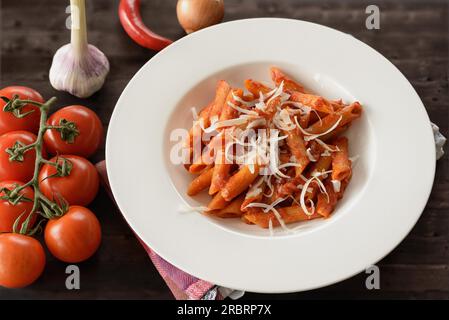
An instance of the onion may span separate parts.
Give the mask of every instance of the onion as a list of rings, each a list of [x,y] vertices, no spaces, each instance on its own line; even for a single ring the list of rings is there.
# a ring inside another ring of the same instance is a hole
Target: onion
[[[198,30],[221,22],[224,16],[224,4],[223,0],[178,0],[177,7],[177,15],[179,23],[188,34]]]

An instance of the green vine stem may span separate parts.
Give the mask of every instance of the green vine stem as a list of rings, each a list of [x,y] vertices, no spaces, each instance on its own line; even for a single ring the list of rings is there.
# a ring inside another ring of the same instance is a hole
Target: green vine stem
[[[57,98],[53,97],[44,103],[28,100],[20,100],[15,96],[11,102],[12,105],[18,105],[31,104],[39,107],[40,111],[40,123],[36,141],[31,144],[16,148],[16,151],[26,152],[34,148],[35,149],[36,157],[33,176],[31,180],[20,186],[18,186],[9,193],[9,197],[12,199],[16,199],[21,191],[27,187],[33,187],[34,191],[33,207],[26,219],[22,224],[18,233],[31,235],[35,233],[38,228],[40,228],[40,223],[32,230],[28,230],[28,227],[32,218],[36,214],[41,214],[44,218],[49,219],[61,216],[68,210],[68,204],[63,198],[59,198],[56,202],[50,200],[40,191],[39,184],[39,173],[40,169],[43,164],[49,164],[58,167],[58,161],[55,163],[47,160],[43,158],[42,153],[43,137],[46,130],[50,128],[46,123],[50,108],[55,102]],[[25,212],[16,219],[13,232],[17,232],[17,226],[19,221]],[[18,161],[13,159],[10,161]]]

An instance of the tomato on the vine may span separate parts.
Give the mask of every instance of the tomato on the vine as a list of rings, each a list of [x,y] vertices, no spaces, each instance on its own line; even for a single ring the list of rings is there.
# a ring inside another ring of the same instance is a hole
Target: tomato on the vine
[[[58,168],[47,163],[43,165],[39,174],[39,188],[44,195],[51,200],[57,200],[62,197],[71,205],[75,205],[86,206],[93,201],[98,191],[99,185],[99,178],[98,173],[94,165],[85,158],[73,155],[62,155],[49,160],[54,163],[58,162],[62,166],[64,161],[67,161],[66,169],[68,166],[69,168],[65,176],[58,176]]]
[[[28,186],[21,190],[16,196],[9,200],[7,199],[2,199],[2,197],[6,197],[18,186],[22,186],[23,183],[16,181],[2,181],[0,184],[0,232],[13,232],[13,226],[16,220],[22,215],[17,226],[19,231],[23,222],[26,220],[32,209],[33,205],[34,192],[32,188]],[[36,214],[30,220],[28,228],[32,227],[36,219]]]
[[[0,236],[0,286],[11,288],[20,288],[31,284],[40,276],[44,269],[46,260],[44,250],[39,241],[29,236],[16,233],[2,233]]]
[[[0,135],[10,131],[25,130],[35,133],[37,133],[39,128],[40,112],[39,107],[29,104],[27,104],[18,109],[12,110],[4,110],[6,102],[0,99]],[[28,100],[32,100],[41,103],[45,101],[38,92],[30,88],[21,86],[9,86],[0,90],[0,97],[5,97],[11,100],[15,94],[21,99]]]
[[[26,131],[11,131],[0,136],[0,181],[7,180],[13,180],[27,182],[33,177],[36,157],[36,153],[34,147],[20,153],[20,149],[35,142],[37,138],[33,133]],[[43,149],[41,154],[45,157],[47,152]]]
[[[47,222],[44,233],[45,242],[50,252],[58,259],[68,263],[77,263],[85,260],[92,256],[97,250],[101,241],[101,229],[99,221],[94,214],[87,208],[79,206],[71,206],[68,210],[62,217],[51,219]]]
[[[90,109],[84,106],[78,105],[72,105],[63,108],[57,111],[48,119],[47,124],[52,127],[60,127],[48,129],[45,133],[44,140],[49,152],[54,155],[59,154],[70,154],[82,156],[87,158],[93,154],[98,148],[102,140],[103,132],[103,126],[98,116]]]

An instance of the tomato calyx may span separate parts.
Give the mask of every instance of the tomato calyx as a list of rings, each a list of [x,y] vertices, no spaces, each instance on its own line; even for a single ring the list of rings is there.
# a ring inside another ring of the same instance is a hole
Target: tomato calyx
[[[23,211],[18,217],[15,221],[13,225],[13,228],[12,233],[14,233],[28,236],[32,236],[36,234],[42,230],[41,226],[44,221],[45,220],[40,220],[35,227],[29,230],[29,225],[31,221],[32,213],[30,213],[25,221],[24,221],[19,230],[18,227],[19,223],[23,216],[25,215],[26,211]]]
[[[52,201],[51,201],[46,198],[41,199],[40,206],[41,210],[40,215],[49,220],[59,218],[63,216],[68,210],[69,209],[69,205],[67,201],[63,198],[61,196],[57,196],[56,202]]]
[[[69,176],[73,167],[73,166],[72,162],[68,159],[61,157],[57,157],[55,162],[45,160],[44,163],[52,166],[56,168],[56,173],[55,173],[44,178],[44,180],[54,177],[64,177]]]
[[[59,121],[59,126],[47,126],[47,129],[55,129],[60,132],[60,135],[62,140],[68,142],[66,143],[72,144],[75,142],[75,138],[79,135],[79,131],[77,126],[76,123],[63,118]]]
[[[9,156],[9,161],[13,161],[22,162],[24,161],[24,156],[25,152],[33,148],[34,148],[35,144],[34,143],[32,144],[26,145],[20,141],[16,141],[12,147],[6,149],[5,151]]]
[[[0,189],[0,194],[4,194],[0,197],[1,200],[5,200],[9,202],[12,205],[16,206],[18,203],[23,202],[32,202],[33,200],[27,197],[23,194],[19,192],[16,191],[17,187],[20,185],[16,184],[14,185],[17,186],[13,189],[10,189],[6,187]]]
[[[18,95],[13,95],[12,99],[2,96],[1,99],[7,103],[3,106],[3,111],[12,113],[16,118],[23,118],[32,113],[35,111],[34,109],[27,112],[22,112],[23,107],[28,104],[32,104],[37,106],[41,106],[42,104],[38,102],[29,100],[21,100]]]

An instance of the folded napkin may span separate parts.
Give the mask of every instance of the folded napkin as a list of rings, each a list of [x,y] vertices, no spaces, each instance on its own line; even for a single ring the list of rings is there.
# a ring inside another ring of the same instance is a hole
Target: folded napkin
[[[197,278],[177,268],[166,261],[159,256],[140,239],[136,236],[145,249],[154,265],[170,289],[177,300],[221,300],[227,297],[234,299],[238,299],[244,295],[244,291],[235,290],[218,286],[206,281]],[[435,124],[431,123],[434,135],[436,151],[436,160],[440,159],[444,155],[443,147],[447,139],[440,133],[439,128]],[[113,196],[110,190],[108,178],[107,177],[105,161],[100,161],[96,166],[104,185],[110,196],[113,200]]]
[[[234,299],[239,299],[245,292],[218,286],[203,280],[197,278],[177,268],[166,261],[159,256],[136,235],[136,236],[146,251],[154,265],[170,289],[177,300],[221,300],[227,297]],[[106,166],[105,161],[101,161],[95,165],[102,179],[102,181],[104,186],[111,198],[113,199],[112,193],[110,190],[109,183],[106,171]]]

